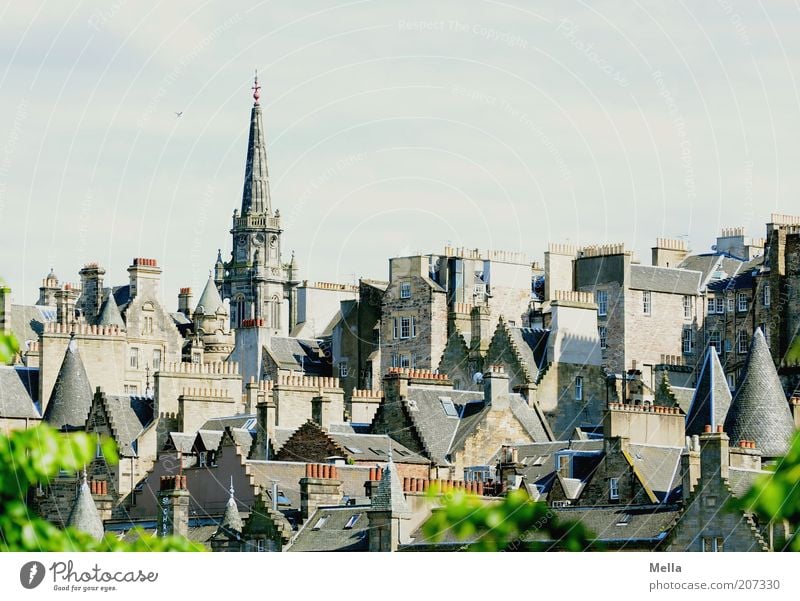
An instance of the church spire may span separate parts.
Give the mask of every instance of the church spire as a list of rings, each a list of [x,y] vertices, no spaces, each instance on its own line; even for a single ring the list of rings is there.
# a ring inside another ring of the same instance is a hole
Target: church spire
[[[268,171],[265,144],[262,124],[261,107],[259,101],[261,87],[258,83],[257,71],[252,88],[254,102],[251,113],[248,148],[241,211],[241,215],[244,216],[249,213],[271,213],[271,204],[268,179]]]

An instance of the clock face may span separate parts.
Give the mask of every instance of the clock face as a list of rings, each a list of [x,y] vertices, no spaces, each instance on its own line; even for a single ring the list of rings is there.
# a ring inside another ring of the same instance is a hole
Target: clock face
[[[240,235],[237,239],[237,243],[239,246],[243,246],[246,244],[247,240],[247,236],[245,235]]]
[[[270,239],[270,246],[274,247],[276,246],[278,241],[278,237],[274,235],[272,235]]]
[[[255,236],[254,241],[256,245],[261,246],[264,244],[265,238],[263,234],[260,233]]]

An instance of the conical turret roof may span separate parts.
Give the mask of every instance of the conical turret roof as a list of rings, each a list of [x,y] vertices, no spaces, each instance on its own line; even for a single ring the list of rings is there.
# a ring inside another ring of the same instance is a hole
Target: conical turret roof
[[[85,475],[80,487],[66,525],[85,532],[89,534],[98,540],[102,539],[104,535],[104,526],[90,491]]]
[[[756,329],[742,377],[725,421],[725,430],[734,443],[743,440],[753,440],[761,451],[764,457],[776,457],[785,454],[794,432],[794,424],[787,400],[764,336],[761,329]]]
[[[209,278],[196,306],[195,312],[204,315],[214,315],[220,308],[225,311],[224,303],[217,288],[212,274],[209,274]]]
[[[412,514],[406,500],[402,489],[402,485],[397,468],[391,457],[390,457],[383,471],[382,477],[371,503],[373,511],[389,511],[396,516],[406,516]]]
[[[114,298],[113,293],[109,293],[108,297],[103,304],[97,321],[97,325],[116,326],[121,329],[125,329],[125,325],[116,302]]]
[[[732,397],[728,387],[724,371],[718,357],[716,350],[713,346],[709,346],[686,420],[686,436],[703,434],[705,425],[715,426],[724,423],[731,405]]]
[[[92,402],[92,393],[89,381],[75,341],[71,340],[68,345],[47,406],[44,413],[43,419],[52,426],[59,429],[83,429],[89,414]]]

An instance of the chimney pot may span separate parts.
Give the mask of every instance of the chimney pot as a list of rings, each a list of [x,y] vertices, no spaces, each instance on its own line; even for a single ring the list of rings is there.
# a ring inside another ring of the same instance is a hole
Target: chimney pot
[[[705,425],[704,430],[705,433],[710,433],[712,432],[712,428],[711,425]]]

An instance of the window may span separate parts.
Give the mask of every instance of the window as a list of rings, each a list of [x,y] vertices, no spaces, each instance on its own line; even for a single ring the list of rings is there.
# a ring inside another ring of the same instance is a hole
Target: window
[[[401,317],[400,322],[400,339],[406,339],[411,337],[411,317]]]
[[[95,458],[99,458],[103,456],[102,449],[101,441],[99,436],[97,436],[96,439],[96,449]]]
[[[727,378],[728,386],[731,391],[735,390],[736,383],[736,379],[735,374],[731,373],[726,376],[728,377]]]
[[[438,397],[441,403],[445,413],[449,417],[458,417],[458,412],[451,398],[449,397]]]
[[[399,367],[398,355],[396,353],[392,353],[391,356],[391,367]]]
[[[693,351],[693,330],[689,327],[684,327],[682,331],[682,350],[683,354],[691,354]]]
[[[411,337],[414,338],[417,336],[416,322],[416,318],[412,316],[411,319]]]
[[[204,451],[202,451],[198,453],[198,467],[206,467],[207,463],[207,453]]]
[[[396,339],[399,337],[398,318],[394,317],[396,318],[393,318],[393,338]]]
[[[348,362],[346,361],[342,361],[339,365],[339,374],[341,378],[344,378],[348,376]]]
[[[411,282],[402,282],[400,286],[400,299],[406,299],[411,298]]]
[[[722,353],[721,340],[721,333],[718,331],[710,331],[708,334],[708,338],[709,346],[713,346],[718,354]]]
[[[770,284],[766,283],[763,288],[763,307],[770,307],[771,303],[771,293]]]
[[[410,366],[410,356],[406,354],[401,354],[400,357],[400,367],[403,368],[409,368]]]
[[[411,367],[412,369],[416,369],[417,367],[417,356],[416,354],[412,354],[411,357]]]
[[[609,478],[609,500],[619,500],[619,478]]]
[[[651,291],[642,291],[642,306],[643,314],[647,315],[651,315]]]
[[[359,514],[355,514],[349,517],[349,518],[344,527],[344,529],[352,529],[353,527],[358,521],[361,516],[360,512]]]
[[[575,379],[575,400],[579,401],[583,400],[583,377],[578,375]]]
[[[134,395],[138,394],[138,385],[132,384],[125,384],[124,387],[124,393],[128,395]]]
[[[740,292],[737,296],[737,312],[746,312],[748,309],[748,299],[745,293]]]
[[[264,539],[257,539],[256,542],[256,551],[259,552],[265,552],[266,547]]]
[[[558,473],[563,477],[570,477],[570,459],[569,455],[560,455],[557,457]]]
[[[312,529],[313,530],[320,530],[324,525],[328,519],[329,516],[325,515],[321,517],[317,520],[317,521]]]
[[[684,319],[690,320],[692,317],[692,296],[683,296],[683,303]]]
[[[273,296],[271,301],[270,308],[270,319],[271,327],[276,329],[280,328],[280,320],[281,304],[277,296]]]
[[[191,362],[197,364],[201,363],[201,353],[199,352],[193,352],[191,356],[192,359]]]
[[[349,451],[354,454],[362,454],[363,452],[361,449],[353,446],[346,446],[345,448]]]
[[[715,299],[716,307],[716,313],[720,314],[724,314],[725,299],[721,296],[720,296]]]
[[[734,312],[734,299],[733,295],[730,295],[727,300],[727,311],[730,313]]]
[[[134,369],[138,369],[139,365],[139,352],[138,348],[131,348],[129,351],[129,367]]]
[[[762,322],[759,326],[765,338],[765,340],[769,345],[769,335],[768,328],[766,322]]]
[[[710,315],[716,313],[716,302],[714,297],[708,299],[707,313]]]
[[[371,447],[369,447],[369,450],[375,455],[381,456],[385,456],[388,454],[382,449]]]
[[[702,537],[702,552],[723,552],[724,548],[724,539],[721,537]]]
[[[236,300],[234,313],[235,315],[235,322],[237,325],[237,327],[241,327],[242,323],[245,318],[245,300],[241,297]]]
[[[598,334],[600,341],[600,349],[607,349],[607,326],[598,326]]]
[[[152,366],[154,371],[160,370],[161,366],[162,353],[161,349],[154,349],[152,357]]]
[[[606,316],[608,307],[608,292],[604,290],[597,290],[596,293],[596,302],[598,309],[598,316]]]
[[[153,334],[153,316],[145,316],[143,322],[144,320],[143,327],[143,334]]]
[[[740,329],[737,333],[737,350],[739,354],[746,354],[748,350],[748,337],[746,331]]]

